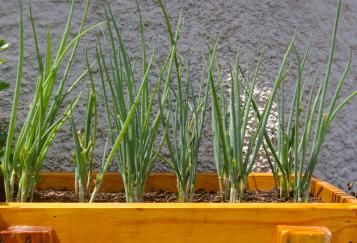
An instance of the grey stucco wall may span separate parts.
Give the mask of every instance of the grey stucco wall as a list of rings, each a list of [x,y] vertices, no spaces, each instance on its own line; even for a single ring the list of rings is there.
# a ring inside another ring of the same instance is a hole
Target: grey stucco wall
[[[231,60],[235,55],[236,50],[240,48],[242,55],[242,62],[246,65],[254,65],[261,49],[265,51],[258,87],[270,87],[278,70],[282,55],[295,29],[298,34],[299,47],[305,47],[311,32],[313,36],[310,57],[306,66],[316,69],[321,66],[324,71],[327,57],[331,31],[334,19],[336,0],[287,0],[283,1],[265,0],[200,0],[196,1],[170,0],[165,2],[169,13],[175,20],[181,11],[184,19],[184,29],[179,50],[183,55],[193,52],[192,65],[199,74],[200,66],[199,56],[206,53],[208,40],[207,33],[221,36],[218,50],[223,60]],[[355,98],[338,115],[331,127],[321,152],[316,175],[345,189],[345,181],[357,179],[357,102]],[[341,19],[329,95],[330,97],[343,70],[350,48],[353,52],[353,60],[350,73],[341,94],[346,96],[357,87],[357,4],[355,0],[343,0]],[[1,80],[11,82],[11,89],[0,93],[0,119],[8,119],[10,115],[12,95],[16,77],[18,30],[18,2],[1,0],[0,9],[0,37],[11,42],[11,48],[0,54],[9,61],[0,68]],[[51,25],[53,39],[58,40],[62,32],[70,3],[65,1],[32,0],[33,10],[38,29],[41,34],[40,41],[44,40],[43,35],[45,25]],[[146,28],[146,37],[148,42],[156,46],[159,58],[163,58],[169,46],[167,35],[164,28],[164,21],[159,8],[153,1],[139,0]],[[18,123],[24,120],[33,93],[36,74],[36,61],[28,15],[28,1],[24,1],[26,16],[25,55],[26,61]],[[112,9],[120,23],[128,47],[134,56],[139,56],[139,43],[138,26],[135,1],[127,0],[112,1]],[[71,153],[73,146],[69,126],[64,126],[48,155],[44,168],[50,170],[72,170]],[[90,58],[94,59],[93,50],[96,35],[90,34],[83,39],[71,75],[71,81],[84,69],[84,48],[89,47]],[[208,127],[203,141],[200,166],[200,170],[214,170],[212,148],[210,137],[210,131]],[[88,26],[98,22],[104,18],[104,1],[93,1],[89,16]],[[106,117],[102,111],[100,115],[98,155],[99,160],[105,139]],[[85,5],[84,1],[78,1],[74,21],[75,30],[71,33],[74,35],[79,25],[82,11]],[[84,115],[84,105],[78,105],[76,115],[79,121]],[[74,94],[86,89],[86,82],[82,82]],[[164,165],[158,163],[155,170],[168,170]],[[286,96],[291,96],[291,90]],[[290,84],[291,88],[293,83],[291,79]]]

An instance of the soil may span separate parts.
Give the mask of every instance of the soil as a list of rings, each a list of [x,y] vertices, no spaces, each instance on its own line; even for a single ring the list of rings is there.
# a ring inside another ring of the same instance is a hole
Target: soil
[[[34,198],[34,202],[62,202],[67,203],[74,202],[78,202],[78,196],[72,191],[63,191],[48,189],[50,190],[36,190]],[[266,191],[254,190],[247,190],[244,195],[244,202],[251,203],[277,203],[293,201],[293,199],[288,200],[277,198],[273,190]],[[166,191],[162,191],[158,192],[146,192],[144,195],[144,202],[150,203],[169,202],[177,202],[178,200],[177,193]],[[218,192],[207,192],[202,190],[195,193],[193,203],[203,203],[207,202],[212,203],[221,203],[221,198]],[[117,193],[99,193],[97,194],[95,202],[126,202],[125,195],[124,191]],[[309,202],[321,202],[321,200],[310,195]],[[87,201],[88,201],[89,196],[88,194]]]

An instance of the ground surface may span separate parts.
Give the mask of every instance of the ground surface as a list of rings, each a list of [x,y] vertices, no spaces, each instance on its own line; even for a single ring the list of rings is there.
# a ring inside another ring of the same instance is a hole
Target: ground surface
[[[255,64],[260,50],[265,51],[261,73],[257,83],[260,88],[269,87],[273,81],[286,46],[294,31],[297,30],[299,47],[306,45],[310,34],[313,34],[311,55],[307,63],[314,70],[321,66],[323,71],[328,52],[329,38],[335,13],[335,0],[297,0],[276,1],[272,0],[227,0],[223,1],[209,0],[187,1],[183,0],[165,1],[170,15],[176,19],[180,11],[184,19],[184,31],[181,39],[180,52],[184,55],[193,52],[192,65],[195,74],[200,72],[199,56],[207,52],[208,32],[215,36],[220,32],[220,44],[218,49],[222,60],[232,60],[237,49],[241,50],[243,64]],[[340,112],[332,125],[321,152],[316,175],[345,189],[345,183],[349,180],[357,180],[357,103],[356,98]],[[342,14],[337,41],[338,45],[330,88],[334,89],[339,76],[343,71],[350,48],[354,53],[350,74],[341,95],[345,96],[357,86],[357,19],[357,1],[353,0],[343,0]],[[17,1],[8,1],[2,0],[0,6],[0,37],[8,40],[11,44],[9,50],[0,54],[9,61],[1,67],[1,80],[10,82],[12,90],[0,93],[0,119],[8,119],[10,115],[12,92],[16,75],[18,28],[18,8]],[[69,5],[68,1],[32,0],[33,10],[41,41],[46,24],[51,25],[53,39],[58,39],[62,32]],[[162,57],[169,46],[163,24],[164,22],[158,6],[151,0],[139,0],[147,32],[146,37],[149,43],[156,46],[158,55]],[[125,40],[130,40],[127,44],[133,55],[139,57],[138,28],[135,1],[121,0],[112,2],[112,10],[122,26]],[[36,73],[36,64],[30,25],[26,16],[25,53],[26,60],[20,107],[19,122],[24,120],[33,93]],[[60,133],[48,155],[44,168],[50,170],[72,170],[71,153],[73,146],[69,127],[65,127]],[[210,127],[207,127],[202,143],[202,150],[199,167],[201,171],[214,170],[213,155],[210,134]],[[96,36],[93,34],[86,37],[80,47],[79,53],[72,71],[71,80],[84,69],[83,49],[88,46],[91,59]],[[88,25],[96,23],[104,18],[104,0],[102,1],[93,1]],[[100,118],[98,151],[102,151],[106,135],[105,131],[106,123],[103,111]],[[85,1],[78,1],[73,24],[78,27]],[[76,111],[76,118],[84,117],[84,108],[81,104]],[[156,170],[168,170],[165,166],[157,163]],[[75,92],[87,89],[84,81]],[[28,16],[28,1],[24,1],[26,15]],[[198,75],[192,75],[196,81]],[[291,88],[293,79],[289,79]],[[102,155],[98,152],[97,160]],[[291,96],[291,92],[287,92],[287,96]]]
[[[78,202],[78,195],[71,191],[60,191],[54,190],[48,189],[50,190],[39,190],[35,191],[34,198],[33,202]],[[266,191],[247,190],[244,194],[243,199],[244,202],[253,203],[259,203],[294,202],[293,197],[288,200],[279,198],[275,193],[274,190]],[[178,197],[177,193],[166,191],[159,192],[148,192],[144,193],[143,202],[178,202]],[[221,197],[219,193],[215,192],[208,192],[201,190],[195,192],[193,199],[193,202],[204,202],[217,203],[221,202]],[[125,193],[121,192],[122,193],[98,193],[96,196],[95,202],[126,202],[126,198]],[[309,202],[313,202],[317,203],[321,202],[321,200],[312,196],[309,197]],[[89,201],[90,195],[86,195],[85,201]]]

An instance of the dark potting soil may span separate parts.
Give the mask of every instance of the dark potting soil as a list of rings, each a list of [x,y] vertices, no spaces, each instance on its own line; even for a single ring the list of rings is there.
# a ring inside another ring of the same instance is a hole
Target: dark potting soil
[[[34,202],[78,202],[78,196],[72,191],[64,191],[54,190],[48,189],[50,190],[39,190],[35,191]],[[244,202],[253,203],[269,203],[292,202],[294,199],[288,200],[278,198],[273,190],[267,191],[251,190],[247,190],[244,195]],[[165,191],[159,192],[146,192],[144,195],[144,202],[150,203],[167,202],[178,202],[178,198],[176,193]],[[206,192],[201,190],[195,193],[193,202],[198,203],[202,203],[206,202],[213,203],[217,203],[222,202],[219,193],[215,192]],[[126,202],[125,197],[125,193],[121,192],[119,193],[99,193],[97,194],[95,202]],[[310,195],[309,202],[321,202],[321,200]],[[86,201],[90,200],[88,194]]]

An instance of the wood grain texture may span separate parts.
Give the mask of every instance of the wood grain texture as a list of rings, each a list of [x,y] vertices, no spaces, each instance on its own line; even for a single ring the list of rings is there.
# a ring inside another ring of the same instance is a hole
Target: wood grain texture
[[[26,242],[33,243],[54,243],[59,242],[55,238],[54,232],[52,227],[46,226],[11,226],[7,228],[0,231],[0,242],[3,243],[28,243]]]
[[[351,195],[328,183],[324,181],[314,178],[312,184],[311,191],[314,195],[315,196],[320,198],[325,202],[347,203],[357,203],[357,199]]]
[[[330,243],[331,241],[332,234],[331,233],[327,227],[315,226],[283,226],[279,225],[278,228],[277,243]]]
[[[7,227],[17,225],[36,225],[53,226],[60,242],[226,242],[245,242],[270,243],[277,242],[277,225],[316,226],[325,226],[332,232],[332,243],[356,242],[357,224],[357,205],[353,204],[248,204],[181,204],[175,203],[147,204],[143,203],[139,204],[58,204],[43,203],[23,204],[12,203],[0,205],[0,227]]]

